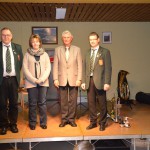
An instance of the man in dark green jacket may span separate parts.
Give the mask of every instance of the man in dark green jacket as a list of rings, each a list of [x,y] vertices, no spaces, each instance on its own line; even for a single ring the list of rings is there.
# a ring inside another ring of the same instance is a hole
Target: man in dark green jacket
[[[107,117],[106,91],[108,91],[110,87],[111,81],[112,68],[111,61],[110,51],[100,46],[100,39],[97,33],[96,32],[92,32],[89,36],[89,40],[91,48],[86,54],[85,60],[83,64],[83,75],[82,84],[81,86],[83,90],[87,90],[88,102],[90,117],[90,124],[86,129],[88,130],[97,127],[97,114],[96,105],[98,104],[99,107],[101,107],[100,118],[99,123],[100,127],[99,130],[101,131],[105,130],[106,119]]]
[[[22,65],[23,55],[21,46],[17,44],[11,42],[12,40],[12,33],[10,29],[5,27],[6,28],[1,29],[1,39],[2,41],[0,43],[0,125],[2,129],[1,130],[0,134],[3,135],[7,133],[8,127],[10,127],[10,129],[13,133],[17,133],[18,131],[17,125],[18,111],[18,89],[20,82],[20,71],[22,67]]]

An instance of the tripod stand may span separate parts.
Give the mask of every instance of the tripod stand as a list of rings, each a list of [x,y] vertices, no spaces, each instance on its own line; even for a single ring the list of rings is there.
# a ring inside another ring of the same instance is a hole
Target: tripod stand
[[[82,92],[80,88],[79,89],[79,103],[77,105],[77,109],[79,106],[79,114],[77,114],[77,119],[78,119],[85,114],[88,109],[88,106],[84,105],[81,100],[81,92]],[[84,111],[82,111],[82,108],[84,108]]]
[[[57,98],[57,100],[53,100],[54,102],[55,103],[51,104],[49,108],[53,108],[54,106],[59,105],[60,107],[60,96],[59,89],[57,89],[57,95],[58,93]],[[51,99],[51,101],[52,101],[52,100]]]

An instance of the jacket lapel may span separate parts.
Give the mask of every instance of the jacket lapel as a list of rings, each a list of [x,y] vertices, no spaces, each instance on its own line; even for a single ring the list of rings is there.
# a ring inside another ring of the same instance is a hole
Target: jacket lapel
[[[0,62],[1,66],[0,67],[3,68],[3,55],[2,42],[0,42]]]
[[[11,43],[13,53],[14,57],[14,60],[15,64],[16,64],[18,60],[17,56],[18,57],[17,51],[15,47],[15,44],[13,43]]]
[[[100,46],[99,49],[96,55],[94,65],[94,69],[96,65],[98,63],[99,59],[102,54],[102,50]]]
[[[88,59],[87,64],[87,65],[89,69],[89,73],[90,71],[90,65],[91,53],[91,49],[88,51],[87,58],[88,56],[87,61]]]
[[[66,56],[65,51],[65,47],[62,47],[61,52],[63,56],[63,57],[65,60],[66,62]]]
[[[72,57],[73,59],[74,50],[71,45],[70,47],[69,52],[69,56],[68,63],[71,59]]]

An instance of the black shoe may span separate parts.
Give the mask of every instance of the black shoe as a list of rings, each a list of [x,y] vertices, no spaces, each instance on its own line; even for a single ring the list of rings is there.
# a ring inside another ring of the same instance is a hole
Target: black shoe
[[[2,127],[2,129],[0,133],[2,134],[0,135],[5,135],[7,132],[7,128],[6,127]]]
[[[90,125],[85,129],[88,130],[98,127],[97,126],[97,124],[95,123],[90,123]]]
[[[58,126],[61,127],[65,127],[67,124],[67,122],[60,122],[62,123]]]
[[[68,123],[73,127],[77,127],[77,124],[73,121]]]
[[[39,126],[43,129],[47,129],[47,127],[48,126],[44,125]]]
[[[29,126],[31,130],[35,130],[35,126],[33,125],[29,125]]]
[[[10,125],[10,129],[12,133],[18,133],[18,129],[16,125],[12,125],[11,127]]]
[[[104,131],[105,129],[105,124],[100,124],[100,128],[99,129],[100,131]]]

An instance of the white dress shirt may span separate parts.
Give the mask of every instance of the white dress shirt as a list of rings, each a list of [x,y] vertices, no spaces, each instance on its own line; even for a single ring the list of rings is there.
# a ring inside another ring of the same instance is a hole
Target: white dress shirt
[[[5,45],[3,42],[3,48],[2,46],[3,50],[3,77],[8,76],[16,76],[15,67],[14,62],[14,58],[13,49],[12,51],[11,43],[10,43],[7,45]],[[6,72],[6,55],[7,47],[6,46],[9,46],[10,53],[11,59],[11,63],[12,71],[9,73]]]
[[[94,49],[94,60],[93,64],[94,66],[96,56],[99,49],[99,46],[98,46],[95,48],[91,48],[91,56],[92,58],[93,50]],[[91,73],[90,76],[93,76],[93,73]]]

